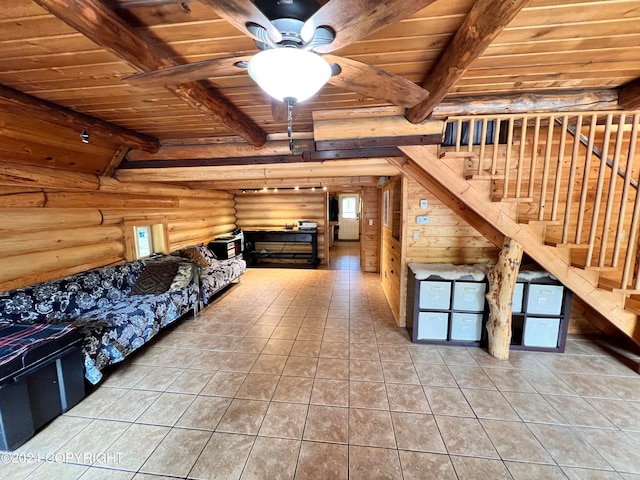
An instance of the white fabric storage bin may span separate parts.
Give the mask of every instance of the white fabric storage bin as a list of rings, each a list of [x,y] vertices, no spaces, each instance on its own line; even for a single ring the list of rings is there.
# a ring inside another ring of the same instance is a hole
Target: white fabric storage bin
[[[478,341],[481,339],[483,320],[483,314],[452,313],[451,340]]]
[[[523,312],[523,298],[524,284],[520,283],[516,283],[512,303],[512,313],[519,313]]]
[[[546,347],[553,348],[557,347],[560,324],[560,318],[549,318],[527,317],[524,329],[524,334],[523,343],[525,346],[538,347]]]
[[[419,309],[444,310],[449,309],[450,305],[451,289],[451,283],[444,281],[421,281],[420,286]]]
[[[418,328],[417,339],[447,340],[449,314],[446,312],[419,312],[418,317]]]
[[[454,286],[453,307],[454,310],[474,311],[476,312],[484,310],[486,289],[486,283],[456,282]]]
[[[564,287],[560,285],[530,284],[528,291],[526,311],[529,314],[559,315],[561,312]]]

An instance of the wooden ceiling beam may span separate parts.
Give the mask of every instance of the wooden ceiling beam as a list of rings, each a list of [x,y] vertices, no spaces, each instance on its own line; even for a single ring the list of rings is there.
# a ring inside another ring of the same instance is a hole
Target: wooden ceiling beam
[[[618,102],[621,108],[629,110],[633,110],[640,109],[640,78],[624,86],[619,93]]]
[[[300,178],[296,178],[278,179],[276,183],[272,180],[258,179],[236,180],[220,180],[197,182],[188,182],[187,184],[190,188],[200,190],[204,189],[221,190],[247,190],[260,189],[266,186],[267,188],[279,187],[277,188],[313,187],[325,186],[329,189],[345,189],[356,188],[364,186],[376,186],[378,183],[379,176],[372,176],[327,177],[309,178],[304,177]]]
[[[422,102],[407,110],[406,117],[411,123],[420,123],[426,119],[443,99],[454,85],[463,75],[475,59],[479,57],[499,34],[523,8],[530,0],[506,0],[497,2],[493,0],[477,0],[444,53],[432,71],[428,73],[422,88],[430,92],[430,96]]]
[[[451,116],[476,115],[497,115],[507,113],[528,113],[574,111],[615,110],[619,108],[618,91],[614,89],[598,89],[599,90],[565,91],[552,91],[540,93],[532,92],[524,92],[511,94],[483,95],[447,98],[435,107],[431,115],[432,119],[445,119]]]
[[[266,143],[264,147],[259,149],[245,143],[190,144],[174,145],[162,145],[156,154],[149,154],[144,152],[132,151],[127,156],[127,161],[136,162],[206,158],[221,158],[226,159],[234,157],[257,157],[290,155],[291,153],[288,141],[272,141]]]
[[[90,136],[105,138],[117,145],[124,145],[131,148],[151,153],[157,152],[161,143],[154,138],[96,118],[26,94],[5,86],[0,86],[0,110],[11,114],[25,116],[31,119],[58,125],[78,131],[78,141],[80,141],[80,134],[84,129]]]
[[[266,156],[249,156],[239,157],[235,156],[222,158],[208,157],[195,158],[161,159],[157,160],[151,159],[131,161],[125,161],[120,164],[119,170],[140,169],[151,169],[181,167],[195,168],[202,167],[218,167],[264,165],[336,161],[348,159],[363,159],[381,157],[393,157],[404,156],[397,146],[384,146],[382,147],[353,149],[345,150],[333,150],[323,151],[307,150],[297,153],[278,154]],[[421,145],[424,143],[415,143]]]
[[[144,72],[178,65],[167,53],[140,35],[111,9],[99,0],[77,0],[70,2],[63,0],[35,0],[35,2],[50,12],[58,18],[99,45],[111,51],[134,67]],[[167,89],[195,108],[222,123],[230,130],[257,147],[264,145],[266,138],[265,132],[218,91],[212,88],[206,88],[201,82],[191,82],[180,85],[169,85]]]
[[[125,182],[181,182],[251,180],[268,180],[275,183],[289,179],[363,176],[392,176],[398,174],[398,170],[389,163],[386,158],[368,158],[360,159],[260,165],[230,166],[213,166],[191,167],[118,169],[115,176],[118,180]]]
[[[226,144],[162,146],[156,154],[133,151],[127,155],[127,161],[131,164],[153,162],[159,162],[203,159],[209,161],[216,159],[225,164],[279,163],[279,158],[292,158],[296,154],[306,159],[317,159],[360,158],[364,155],[382,156],[391,155],[401,155],[395,147],[402,145],[438,145],[442,143],[442,133],[434,134],[391,137],[382,137],[319,141],[315,142],[307,139],[294,140],[294,155],[292,155],[288,141],[277,141],[267,142],[264,148],[258,149],[246,144],[232,143]]]

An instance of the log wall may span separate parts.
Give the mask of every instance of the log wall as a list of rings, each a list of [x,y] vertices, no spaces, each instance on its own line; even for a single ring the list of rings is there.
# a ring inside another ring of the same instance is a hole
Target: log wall
[[[93,191],[15,186],[5,185],[10,182],[5,179],[0,187],[0,291],[5,291],[106,265],[123,262],[125,257],[124,220],[141,224],[167,223],[170,251],[187,245],[206,241],[218,235],[231,231],[235,226],[235,203],[232,194],[221,191],[200,191],[184,188],[150,184],[123,184],[110,178],[97,177]]]
[[[246,230],[269,228],[282,229],[287,225],[297,225],[298,220],[310,220],[318,223],[318,255],[322,264],[326,263],[328,243],[326,238],[327,206],[327,193],[323,191],[281,191],[276,193],[259,191],[255,193],[251,192],[235,194],[236,223],[239,227]],[[283,250],[288,251],[305,251],[310,247],[305,244],[287,244],[269,243],[264,245],[258,244],[257,251],[263,248],[275,252]],[[270,259],[271,262],[290,263],[295,261],[288,259]],[[306,262],[306,260],[298,260],[298,262]]]

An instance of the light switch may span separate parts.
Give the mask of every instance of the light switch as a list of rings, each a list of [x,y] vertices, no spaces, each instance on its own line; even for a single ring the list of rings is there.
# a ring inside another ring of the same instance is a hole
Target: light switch
[[[420,231],[418,230],[414,230],[413,233],[413,241],[416,242],[419,240],[420,235]]]
[[[373,219],[369,219],[368,222],[369,226],[373,226],[374,225],[374,221]]]
[[[420,209],[427,209],[428,203],[427,199],[421,199],[420,202]]]
[[[426,225],[430,223],[430,219],[429,216],[417,216],[416,219],[416,223],[419,225]]]

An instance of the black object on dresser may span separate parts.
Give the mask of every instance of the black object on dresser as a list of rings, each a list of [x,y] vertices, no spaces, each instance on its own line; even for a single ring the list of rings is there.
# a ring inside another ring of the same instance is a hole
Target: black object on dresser
[[[234,235],[236,236],[217,237],[214,241],[209,242],[208,247],[216,256],[219,259],[223,260],[233,258],[242,254],[242,235]]]

